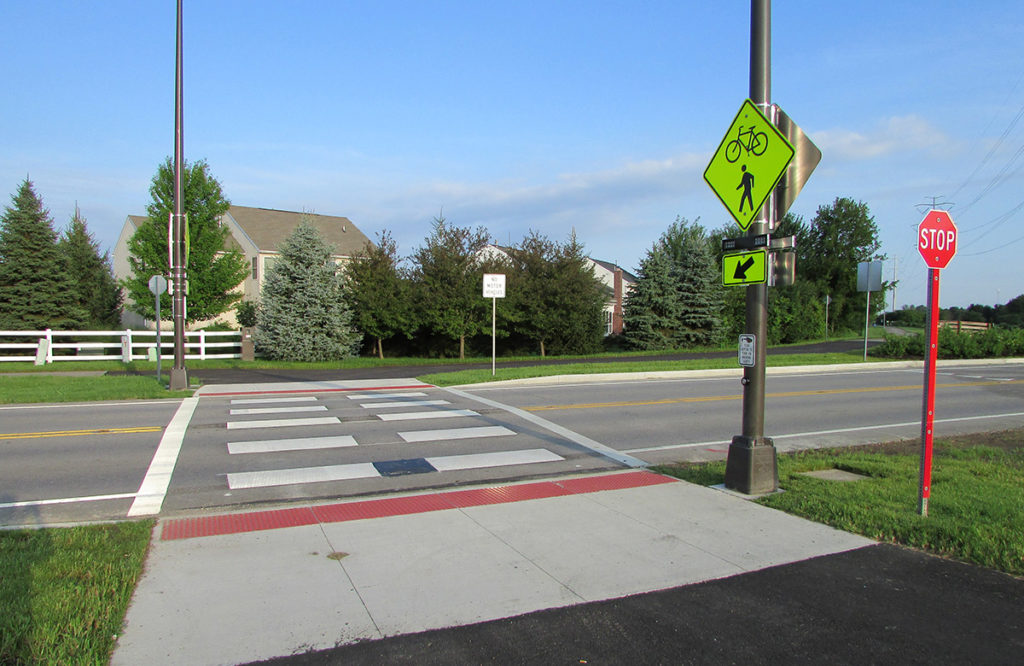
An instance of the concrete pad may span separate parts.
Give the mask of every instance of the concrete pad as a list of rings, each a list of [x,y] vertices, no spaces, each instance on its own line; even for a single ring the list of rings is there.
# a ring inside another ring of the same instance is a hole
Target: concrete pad
[[[307,526],[260,532],[173,541],[155,540],[126,617],[126,626],[111,661],[113,665],[162,664],[232,664],[324,648],[380,636],[339,562],[327,557],[332,551],[319,526]]]
[[[848,550],[874,544],[871,540],[762,506],[712,489],[684,482],[642,488],[644,492],[610,491],[588,495],[588,499],[631,517],[665,533],[674,535],[690,544],[748,571]]]
[[[385,635],[394,635],[506,617],[540,609],[579,603],[582,599],[458,509],[421,514],[323,525],[323,529],[334,549],[350,553],[341,563],[381,633]]]
[[[586,601],[602,600],[712,579],[742,573],[743,569],[718,556],[685,541],[684,536],[664,531],[592,500],[589,494],[488,507],[477,507],[464,510],[477,522]]]

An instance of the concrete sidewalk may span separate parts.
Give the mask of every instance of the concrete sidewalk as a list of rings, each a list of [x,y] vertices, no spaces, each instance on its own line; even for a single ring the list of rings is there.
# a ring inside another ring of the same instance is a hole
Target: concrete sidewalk
[[[137,587],[112,664],[233,664],[335,647],[361,641],[474,623],[712,580],[871,545],[873,541],[778,512],[720,491],[673,480],[643,470],[482,488],[453,490],[243,514],[162,520],[157,527],[144,574]]]

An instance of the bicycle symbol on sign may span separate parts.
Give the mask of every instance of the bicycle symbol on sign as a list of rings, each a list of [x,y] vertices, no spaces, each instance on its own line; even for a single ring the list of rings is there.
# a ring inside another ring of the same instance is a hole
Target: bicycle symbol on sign
[[[768,142],[768,138],[766,132],[755,132],[756,126],[753,125],[746,129],[741,125],[737,131],[737,137],[727,144],[725,156],[729,163],[735,163],[740,157],[743,150],[756,156],[761,156],[765,152]]]

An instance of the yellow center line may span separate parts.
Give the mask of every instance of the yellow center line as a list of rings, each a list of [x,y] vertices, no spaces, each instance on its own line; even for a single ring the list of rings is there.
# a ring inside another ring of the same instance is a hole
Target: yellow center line
[[[117,434],[129,434],[159,432],[164,429],[159,426],[140,426],[136,427],[104,428],[23,433],[0,433],[0,440],[8,440],[28,438],[66,437],[94,435]]]
[[[522,407],[523,410],[532,412],[536,411],[648,406],[732,400],[742,399],[742,393],[734,395],[675,398],[643,401],[623,401],[562,405],[532,406]],[[776,398],[816,396],[861,393],[915,390],[923,391],[923,384],[901,386],[813,390],[769,393],[765,397]],[[1021,379],[1008,381],[989,381],[937,384],[935,388],[953,388],[991,386],[1020,383]]]

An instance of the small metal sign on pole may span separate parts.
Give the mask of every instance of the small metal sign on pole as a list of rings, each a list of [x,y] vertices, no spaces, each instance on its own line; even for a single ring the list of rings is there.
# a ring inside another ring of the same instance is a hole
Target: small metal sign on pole
[[[866,293],[866,303],[864,349],[863,360],[867,361],[868,337],[868,333],[870,317],[870,293],[873,291],[882,291],[882,269],[883,265],[881,261],[874,262],[858,262],[858,268],[857,289]]]
[[[157,381],[161,382],[161,335],[160,296],[167,290],[167,280],[161,275],[152,275],[148,283],[149,290],[155,295],[155,312],[156,334],[156,345]]]
[[[505,297],[506,276],[503,274],[483,274],[483,297],[492,299],[492,378],[496,373],[496,299]]]

